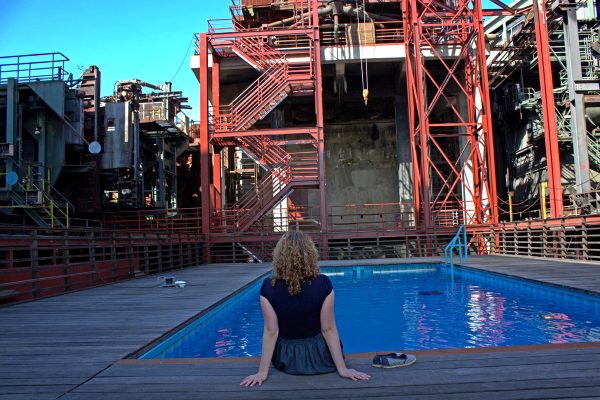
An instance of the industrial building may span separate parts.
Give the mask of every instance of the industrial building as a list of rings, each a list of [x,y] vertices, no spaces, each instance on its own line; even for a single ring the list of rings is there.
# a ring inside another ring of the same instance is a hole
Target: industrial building
[[[480,0],[240,0],[230,6],[231,19],[209,21],[207,31],[197,34],[190,66],[199,83],[199,93],[181,93],[168,82],[159,85],[132,79],[119,81],[107,97],[100,94],[101,66],[90,66],[79,79],[65,70],[66,57],[60,53],[0,57],[0,277],[0,297],[5,301],[22,300],[143,274],[210,262],[267,262],[281,232],[297,228],[310,233],[324,259],[388,258],[440,255],[461,226],[466,227],[470,252],[597,260],[600,256],[600,195],[600,97],[598,9],[595,1],[558,0],[549,2],[518,0],[510,4],[493,0],[484,9]],[[186,116],[186,95],[200,97],[199,115]]]

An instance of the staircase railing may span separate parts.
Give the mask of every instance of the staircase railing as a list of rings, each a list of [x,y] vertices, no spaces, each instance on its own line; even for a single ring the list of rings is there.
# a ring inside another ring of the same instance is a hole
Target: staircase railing
[[[248,61],[253,63],[258,68],[262,70],[266,70],[273,64],[285,57],[283,53],[269,45],[262,36],[242,36],[236,38],[233,43],[234,52],[237,50],[242,53],[240,56],[245,58],[250,57]],[[236,32],[241,32],[246,31],[246,28],[237,21],[234,20],[233,27]]]
[[[37,201],[32,204],[28,204],[26,196],[24,200],[24,204],[15,206],[15,208],[21,208],[40,209],[44,211],[50,219],[50,226],[53,227],[61,225],[67,228],[70,228],[70,220],[69,209],[73,207],[64,196],[60,195],[65,201],[65,206],[61,207],[56,200],[47,193],[44,189],[39,187],[35,182],[29,182],[27,187],[22,184],[19,180],[17,184],[20,191],[11,190],[15,195],[20,196],[20,193],[34,192],[42,194],[41,201],[39,205],[41,207],[34,207],[38,203]]]
[[[260,180],[253,189],[247,192],[234,204],[232,208],[219,210],[212,218],[214,231],[244,231],[290,193],[290,189],[297,185],[310,184],[318,181],[318,159],[315,151],[286,153],[286,157],[276,165],[271,165],[269,170]]]
[[[217,215],[210,219],[214,222],[213,231],[243,231],[265,212],[264,209],[268,208],[272,208],[274,199],[282,198],[287,192],[285,189],[290,183],[292,179],[291,169],[289,164],[278,169],[267,172],[261,179],[254,188],[245,193],[235,204],[232,208],[228,209],[219,210]]]
[[[589,157],[592,161],[598,165],[600,165],[600,142],[597,136],[592,132],[588,131],[588,151]]]
[[[313,78],[311,51],[309,47],[309,61],[290,62],[287,58],[286,54],[273,47],[269,42],[271,36],[257,35],[242,35],[220,43],[229,45],[231,50],[255,68],[263,73],[229,104],[221,106],[214,106],[211,110],[211,129],[216,132],[229,132],[249,129],[257,121],[263,118],[275,107],[295,88],[301,91],[307,90],[303,83]],[[245,27],[238,21],[233,18],[232,25],[234,32],[248,32],[253,30]]]
[[[305,93],[314,90],[313,48],[309,39],[305,47],[283,52],[273,46],[273,41],[279,39],[276,32],[264,34],[269,29],[249,29],[234,17],[231,22],[234,33],[230,36],[223,32],[222,23],[210,24],[208,31],[215,34],[213,46],[216,50],[226,48],[263,73],[230,103],[226,105],[212,107],[210,111],[210,131],[215,132],[227,132],[229,137],[212,137],[213,143],[223,146],[237,145],[258,164],[264,167],[267,171],[251,190],[247,191],[232,207],[216,211],[211,221],[215,231],[232,229],[236,231],[243,231],[290,193],[291,184],[296,182],[296,171],[298,183],[306,186],[318,179],[318,166],[314,152],[298,153],[292,156],[281,146],[274,143],[266,136],[252,136],[234,135],[234,132],[247,130],[255,123],[263,118],[292,92]],[[289,1],[300,16],[306,8],[310,9],[310,1]],[[240,34],[257,31],[256,35]],[[305,32],[297,34],[308,38]],[[288,54],[293,60],[288,60]]]
[[[284,163],[289,163],[291,160],[291,155],[280,146],[274,143],[266,136],[246,136],[248,137],[226,138],[213,138],[212,142],[223,147],[228,146],[238,146],[256,163],[264,167],[265,169],[270,170]]]
[[[251,126],[253,122],[248,125],[252,118],[257,116],[263,108],[266,113],[258,116],[257,120],[261,118],[276,105],[269,106],[285,89],[288,84],[287,78],[288,70],[287,62],[281,61],[274,64],[249,86],[229,104],[218,107],[212,106],[212,129],[217,132],[228,131],[238,131]]]
[[[449,264],[452,269],[454,265],[454,250],[457,249],[458,250],[459,258],[461,265],[463,262],[463,257],[465,263],[468,263],[468,245],[466,233],[466,227],[463,225],[459,227],[459,228],[456,234],[450,242],[445,246],[444,250],[445,264]]]
[[[16,182],[23,193],[34,191],[41,193],[41,206],[51,219],[51,226],[54,227],[55,223],[60,222],[61,218],[65,222],[64,225],[67,229],[70,224],[70,220],[69,211],[75,208],[71,202],[51,184],[50,180],[45,178],[43,174],[31,169],[31,165],[26,172],[18,163],[12,161],[13,168],[25,179],[24,186],[20,181]],[[13,190],[15,194],[19,193]],[[62,206],[58,203],[65,204]]]
[[[250,136],[248,137],[241,137],[237,139],[240,145],[254,156],[256,161],[263,165],[268,169],[272,169],[284,164],[289,164],[292,156],[280,146],[273,143],[267,136],[259,137],[254,137]]]

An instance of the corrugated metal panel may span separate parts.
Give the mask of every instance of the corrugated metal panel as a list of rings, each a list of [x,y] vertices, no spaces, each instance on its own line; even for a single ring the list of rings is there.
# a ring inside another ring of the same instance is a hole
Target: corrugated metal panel
[[[364,45],[375,44],[375,28],[373,23],[367,22],[368,23],[350,24],[346,24],[346,40],[349,45]]]

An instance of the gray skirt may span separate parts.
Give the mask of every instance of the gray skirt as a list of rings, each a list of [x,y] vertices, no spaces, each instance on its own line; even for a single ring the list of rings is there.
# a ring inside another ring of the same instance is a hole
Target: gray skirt
[[[298,339],[288,339],[278,338],[276,344],[272,360],[272,364],[276,369],[289,374],[296,375],[314,375],[335,372],[336,368],[329,349],[323,335],[320,333],[314,337]]]

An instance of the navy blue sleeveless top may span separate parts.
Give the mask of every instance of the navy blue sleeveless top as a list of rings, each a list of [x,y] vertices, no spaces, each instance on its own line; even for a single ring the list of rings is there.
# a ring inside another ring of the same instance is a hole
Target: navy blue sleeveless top
[[[333,290],[332,284],[328,277],[324,275],[319,275],[314,279],[306,281],[301,284],[301,292],[293,296],[289,294],[287,286],[284,280],[278,280],[273,288],[269,277],[265,279],[260,290],[260,295],[266,298],[274,309],[278,319],[279,333],[279,337],[286,339],[297,339],[313,337],[321,332],[320,315],[321,310],[324,300]]]

